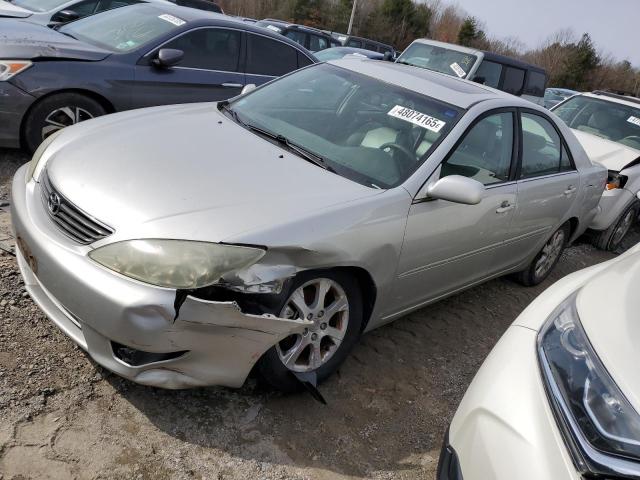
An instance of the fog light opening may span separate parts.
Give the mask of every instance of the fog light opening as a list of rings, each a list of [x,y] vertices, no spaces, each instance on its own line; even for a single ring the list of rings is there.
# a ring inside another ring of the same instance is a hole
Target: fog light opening
[[[112,349],[114,356],[124,363],[128,365],[136,367],[163,361],[175,359],[185,355],[189,351],[182,351],[162,353],[147,352],[123,345],[115,342],[111,342]]]

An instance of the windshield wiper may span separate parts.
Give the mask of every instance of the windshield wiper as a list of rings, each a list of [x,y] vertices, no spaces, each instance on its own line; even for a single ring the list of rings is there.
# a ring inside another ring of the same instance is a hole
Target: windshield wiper
[[[232,117],[233,120],[240,125],[254,132],[270,138],[285,146],[296,153],[300,157],[332,173],[336,173],[335,169],[329,165],[323,157],[310,151],[299,145],[290,141],[289,139],[282,135],[274,133],[243,121],[239,117],[236,111],[229,106],[229,102],[225,100],[218,103],[218,107],[223,110]]]
[[[77,40],[77,38],[71,34],[60,30],[61,25],[55,25],[57,26],[53,26],[52,28],[62,34],[71,38],[75,40]]]

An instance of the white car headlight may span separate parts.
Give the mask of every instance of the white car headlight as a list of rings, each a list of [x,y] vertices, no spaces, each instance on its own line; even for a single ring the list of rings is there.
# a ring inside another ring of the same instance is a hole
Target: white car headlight
[[[31,160],[28,165],[25,179],[27,183],[32,179],[37,181],[47,162],[50,156],[49,152],[44,153],[48,147],[61,132],[63,130],[58,130],[45,139],[38,147],[34,153]]]
[[[264,250],[257,248],[184,240],[156,239],[142,239],[118,242],[95,249],[88,254],[91,259],[109,269],[126,276],[156,286],[178,289],[195,289],[215,284],[225,274],[245,268],[255,263],[265,254]]]
[[[612,473],[610,466],[602,462],[602,453],[617,458],[623,457],[635,461],[640,460],[640,417],[611,377],[593,349],[580,322],[575,302],[576,293],[556,309],[538,335],[538,351],[542,371],[553,406],[565,432],[571,436],[569,447],[579,447],[580,453],[572,455],[582,471],[605,475]]]
[[[8,80],[14,76],[30,67],[33,63],[31,61],[13,60],[0,60],[0,81],[4,81]]]

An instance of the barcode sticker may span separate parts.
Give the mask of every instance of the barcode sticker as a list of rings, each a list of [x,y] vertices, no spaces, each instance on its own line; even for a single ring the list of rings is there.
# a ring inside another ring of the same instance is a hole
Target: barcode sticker
[[[466,73],[460,66],[457,62],[455,62],[449,66],[455,72],[458,77],[463,78],[466,74]]]
[[[439,132],[447,123],[428,115],[396,104],[388,113],[390,116],[410,122],[416,125],[434,132]]]

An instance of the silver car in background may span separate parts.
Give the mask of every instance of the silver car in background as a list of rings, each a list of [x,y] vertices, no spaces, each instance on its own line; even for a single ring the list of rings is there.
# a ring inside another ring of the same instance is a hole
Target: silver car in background
[[[538,284],[550,273],[566,244],[581,233],[594,217],[607,172],[589,161],[570,129],[549,112],[526,101],[480,85],[414,67],[350,58],[305,68],[230,101],[154,108],[110,115],[68,128],[44,141],[30,164],[16,172],[12,192],[12,211],[18,246],[18,261],[28,291],[49,317],[102,366],[136,382],[168,388],[208,385],[241,386],[253,368],[271,386],[290,392],[304,382],[322,381],[337,369],[361,334],[444,297],[500,275],[515,273],[524,285]]]

